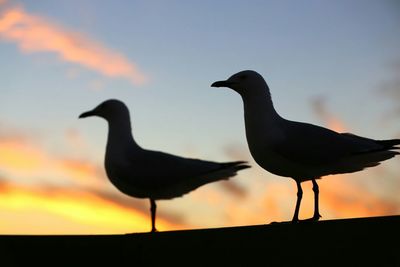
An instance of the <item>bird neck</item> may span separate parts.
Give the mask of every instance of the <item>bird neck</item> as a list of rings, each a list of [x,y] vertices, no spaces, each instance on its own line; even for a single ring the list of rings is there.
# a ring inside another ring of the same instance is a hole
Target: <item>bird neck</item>
[[[265,90],[255,90],[251,91],[251,96],[250,94],[243,97],[245,125],[247,141],[251,152],[256,151],[260,145],[265,146],[277,138],[280,134],[280,128],[279,123],[282,119],[275,110],[272,101],[271,96],[266,87]]]
[[[279,116],[274,107],[269,89],[266,83],[262,88],[246,90],[247,94],[242,95],[244,105],[244,109],[245,113],[252,117],[261,119],[266,120],[274,119]]]
[[[128,148],[131,149],[140,149],[139,145],[135,141],[132,134],[132,130],[129,115],[126,117],[119,117],[108,121],[109,128],[108,135],[107,146],[107,150],[112,148],[112,150],[124,150]]]

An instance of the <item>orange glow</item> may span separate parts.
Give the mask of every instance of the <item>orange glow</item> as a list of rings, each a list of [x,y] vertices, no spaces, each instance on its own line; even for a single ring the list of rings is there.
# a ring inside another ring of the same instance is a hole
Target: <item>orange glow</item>
[[[320,192],[320,211],[323,220],[331,219],[344,218],[376,216],[381,216],[398,214],[400,210],[398,199],[392,198],[385,199],[369,190],[361,184],[354,183],[351,179],[353,175],[335,175],[324,177],[318,181]],[[290,179],[275,178],[278,180],[254,186],[251,190],[250,198],[246,199],[246,203],[234,203],[228,206],[229,218],[230,222],[237,224],[257,224],[278,221],[291,221],[294,212],[296,200],[296,186],[294,181]],[[303,219],[311,217],[314,211],[314,196],[311,182],[302,183],[303,195],[300,211],[300,218]],[[254,174],[262,178],[269,179],[264,172]],[[265,191],[262,191],[258,196],[255,188],[265,187]],[[369,176],[364,179],[372,179],[375,177]]]
[[[313,102],[313,107],[316,114],[324,123],[328,128],[337,132],[345,132],[347,128],[344,123],[327,109],[326,103],[324,98],[315,98]]]
[[[346,132],[347,127],[345,126],[343,122],[336,118],[332,116],[327,120],[327,124],[328,128],[329,128],[337,132],[341,133]]]
[[[39,175],[42,176],[48,176],[57,177],[59,180],[64,178],[70,182],[74,182],[83,185],[89,185],[98,187],[102,187],[107,181],[106,177],[104,177],[97,166],[87,161],[67,159],[60,159],[53,156],[44,150],[30,143],[17,140],[0,140],[0,169],[6,171],[10,174],[24,175],[26,177],[34,177]]]
[[[59,55],[61,59],[70,62],[76,63],[110,77],[121,77],[126,78],[135,84],[142,84],[146,82],[147,78],[144,74],[139,71],[137,67],[122,55],[116,52],[112,51],[80,34],[63,29],[42,18],[28,14],[20,8],[12,8],[3,13],[0,19],[0,37],[17,43],[22,51],[27,52],[53,52]]]
[[[372,192],[361,186],[356,184],[352,184],[351,175],[335,175],[325,177],[318,181],[320,192],[320,200],[319,202],[322,219],[348,218],[357,217],[381,216],[397,214],[400,210],[398,204],[391,201],[386,201]],[[286,221],[291,220],[295,208],[296,198],[296,187],[294,181],[289,181],[285,183],[274,183],[268,184],[268,188],[265,194],[263,205],[263,210],[267,219],[271,221]],[[303,219],[311,217],[314,211],[314,196],[311,182],[302,183],[303,195],[300,211],[300,218]]]
[[[397,204],[389,201],[386,201],[362,187],[352,184],[346,180],[352,178],[349,176],[336,175],[336,177],[329,177],[323,184],[322,182],[320,188],[322,192],[321,197],[321,201],[328,213],[329,213],[336,217],[356,217],[367,216],[388,215],[392,215],[400,211]],[[331,182],[327,180],[332,178]]]
[[[72,147],[72,149],[80,151],[86,148],[86,144],[83,138],[80,134],[76,129],[70,128],[65,131],[65,140],[68,142],[68,146]]]
[[[8,184],[0,187],[0,208],[2,211],[7,210],[24,214],[29,211],[29,217],[22,218],[26,225],[20,222],[17,229],[0,229],[9,233],[38,234],[46,233],[51,234],[57,233],[70,234],[84,233],[88,234],[111,233],[145,232],[150,230],[150,216],[132,208],[128,208],[108,200],[99,197],[91,193],[64,189],[52,189],[51,192]],[[37,223],[41,220],[40,216],[36,217],[32,212],[33,211],[38,214],[51,214],[59,216],[69,223],[68,229],[62,229],[55,225],[39,231],[30,228],[30,224]],[[160,230],[171,229],[180,229],[184,226],[168,222],[162,218],[157,218],[157,226]],[[83,232],[76,232],[78,228],[73,226],[86,225],[91,226]],[[4,217],[0,219],[4,222],[8,219]]]
[[[39,168],[44,164],[44,159],[42,154],[38,151],[29,145],[13,141],[2,141],[0,148],[0,166],[4,168],[4,167],[12,169],[17,169],[17,170],[25,172],[37,170]]]
[[[127,206],[126,202],[111,198],[95,192],[104,192],[113,187],[107,179],[102,166],[94,164],[89,161],[56,157],[41,147],[28,140],[10,139],[0,140],[0,173],[10,178],[19,175],[26,181],[35,184],[43,184],[42,177],[47,183],[73,186],[77,189],[57,187],[41,189],[14,184],[6,185],[0,184],[0,230],[4,233],[57,234],[90,233],[116,233],[140,231],[148,231],[150,226],[148,211]],[[188,225],[174,224],[175,220],[161,215],[158,219],[159,230],[185,229],[193,227],[214,227],[255,224],[262,224],[275,221],[289,221],[293,215],[296,198],[296,187],[293,180],[278,178],[269,181],[265,171],[255,168],[250,175],[253,179],[248,186],[249,194],[245,194],[239,201],[227,194],[220,185],[208,186],[198,190],[185,197],[183,209],[188,209]],[[325,177],[318,182],[320,186],[320,211],[324,219],[385,215],[399,213],[398,202],[385,200],[364,188],[352,183],[350,175],[336,175]],[[313,194],[310,181],[302,184],[304,193],[300,213],[302,219],[312,216],[313,210]],[[88,191],[81,191],[85,187]],[[193,206],[197,207],[193,213]]]
[[[79,181],[77,182],[82,182],[86,181],[91,180],[91,182],[95,182],[99,180],[100,173],[96,166],[87,162],[84,162],[76,160],[62,160],[58,162],[61,173],[62,172],[69,177],[70,177]],[[106,179],[106,177],[103,178]]]
[[[84,186],[89,189],[84,192],[78,187],[74,188],[66,188],[56,187],[40,189],[32,187],[25,187],[17,184],[0,182],[0,229],[3,233],[36,234],[71,234],[141,232],[150,230],[150,215],[146,212],[128,207],[126,203],[121,203],[95,194],[96,189],[105,189],[112,186],[101,172],[99,167],[89,162],[76,160],[56,158],[41,148],[28,142],[15,139],[0,140],[0,170],[8,175],[21,175],[26,181],[35,182],[36,177],[42,177],[56,178],[56,182],[66,183],[59,179],[66,179],[69,185],[71,181],[77,182],[79,186]],[[162,216],[157,218],[157,225],[160,230],[167,229],[183,229],[185,226],[170,222]],[[49,221],[54,221],[55,225],[41,226]],[[15,223],[10,220],[21,220]]]
[[[289,184],[287,183],[279,183],[277,182],[268,184],[267,190],[262,201],[264,215],[267,221],[282,221],[292,219],[286,216],[291,216],[291,201],[293,200],[295,201],[293,193],[295,194],[290,186],[290,181],[288,180]],[[293,209],[294,207],[294,201],[293,203]],[[286,206],[289,204],[289,207]]]

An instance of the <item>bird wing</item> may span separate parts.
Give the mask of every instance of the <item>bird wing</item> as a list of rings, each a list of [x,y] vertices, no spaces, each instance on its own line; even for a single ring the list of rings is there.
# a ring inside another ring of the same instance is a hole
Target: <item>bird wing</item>
[[[185,158],[157,151],[152,151],[144,150],[139,154],[135,153],[128,157],[128,160],[115,162],[112,169],[112,176],[117,183],[120,183],[120,190],[129,194],[139,197],[150,197],[154,199],[168,199],[181,196],[205,184],[234,176],[238,170],[251,167],[240,161],[235,162],[219,163],[195,159]]]
[[[168,199],[181,196],[205,184],[235,176],[237,171],[251,167],[240,161],[234,162],[220,163],[195,159],[185,158],[161,152],[145,150],[133,150],[127,149],[117,157],[110,157],[105,161],[107,174],[111,181],[123,192],[132,196],[144,198],[150,197],[154,199]]]
[[[277,143],[272,145],[274,152],[291,161],[300,164],[311,165],[318,166],[337,162],[337,161],[352,155],[380,149],[383,147],[374,141],[374,140],[354,135],[348,133],[342,134],[316,125],[305,123],[289,121],[285,121],[285,123],[281,126],[284,137]]]
[[[224,164],[196,159],[186,158],[169,154],[167,153],[156,151],[144,150],[138,155],[129,155],[129,161],[125,163],[129,169],[133,170],[132,175],[130,175],[129,179],[134,180],[135,185],[139,185],[145,188],[161,188],[175,185],[180,183],[185,180],[193,179],[201,176],[215,172],[224,167]]]

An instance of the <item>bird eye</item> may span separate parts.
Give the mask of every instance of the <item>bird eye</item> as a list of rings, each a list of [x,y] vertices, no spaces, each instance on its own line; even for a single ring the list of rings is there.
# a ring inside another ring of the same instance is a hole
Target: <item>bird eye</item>
[[[246,75],[242,75],[240,76],[239,77],[240,80],[244,80],[248,77]]]

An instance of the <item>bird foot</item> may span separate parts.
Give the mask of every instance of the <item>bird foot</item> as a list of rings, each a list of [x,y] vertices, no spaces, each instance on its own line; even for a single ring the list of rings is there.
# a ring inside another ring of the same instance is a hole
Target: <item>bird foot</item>
[[[318,221],[321,217],[321,215],[317,214],[312,217],[307,219],[301,220],[299,221],[304,222],[314,222]]]
[[[291,221],[282,221],[280,222],[274,221],[269,223],[271,225],[285,224],[293,222]]]
[[[292,221],[290,222],[294,224],[299,222],[302,220],[298,220],[300,219],[296,216],[292,218],[294,219],[290,220]]]
[[[271,222],[271,224],[284,223],[291,223],[295,224],[301,222],[318,221],[322,216],[318,213],[316,214],[314,214],[314,216],[310,218],[306,219],[299,219],[298,217],[294,217],[291,221],[277,222]]]

